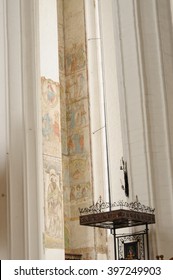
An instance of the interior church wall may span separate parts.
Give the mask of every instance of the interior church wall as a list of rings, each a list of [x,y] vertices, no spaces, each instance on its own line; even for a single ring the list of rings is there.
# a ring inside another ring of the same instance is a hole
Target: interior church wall
[[[0,81],[3,94],[0,95],[1,136],[0,145],[0,259],[64,259],[65,252],[75,254],[82,254],[83,259],[96,259],[113,258],[113,243],[112,236],[106,236],[106,231],[79,226],[79,207],[87,207],[97,200],[98,195],[103,195],[107,200],[107,173],[104,132],[94,134],[97,129],[104,127],[104,120],[103,96],[99,97],[99,92],[106,93],[108,121],[108,142],[110,157],[111,182],[113,190],[113,200],[125,199],[134,201],[137,195],[140,202],[156,208],[156,225],[150,226],[150,238],[151,258],[155,260],[156,254],[163,254],[166,259],[172,256],[173,231],[172,148],[173,144],[172,109],[172,76],[173,72],[172,53],[172,18],[169,0],[150,1],[114,0],[85,1],[81,0],[42,0],[38,1],[0,0],[0,29],[2,37],[0,44],[2,51],[0,55]],[[100,1],[100,12],[101,22],[95,25],[102,24],[102,47],[97,34],[91,25],[88,33],[86,24],[88,15],[84,7],[84,2],[91,5],[88,11],[91,16],[88,22],[95,21],[96,4]],[[119,168],[120,155],[124,155],[128,165],[130,195],[127,199],[121,187],[122,174]],[[40,29],[39,40],[37,33]]]
[[[64,37],[60,35],[60,39],[59,43],[60,47],[59,52],[60,61],[64,62],[64,67],[60,68],[61,87],[65,94],[65,98],[61,94],[61,108],[64,112],[61,119],[63,133],[62,137],[63,147],[63,178],[65,214],[65,228],[66,252],[71,253],[82,254],[84,258],[91,259],[94,257],[93,230],[89,229],[83,234],[84,229],[79,228],[79,212],[78,208],[84,206],[84,204],[92,204],[91,162],[90,153],[89,117],[88,108],[87,70],[86,65],[85,31],[84,26],[84,16],[83,1],[62,1],[61,7],[63,16],[63,23],[60,17],[59,24],[59,34],[64,33]]]
[[[172,74],[172,30],[170,8],[170,1],[130,1],[123,0],[117,1],[109,1],[109,4],[101,0],[99,3],[99,14],[101,21],[102,56],[103,64],[103,68],[104,92],[108,108],[107,114],[108,138],[108,151],[110,148],[110,174],[116,200],[125,198],[117,178],[121,179],[118,169],[117,155],[123,154],[127,162],[129,181],[129,197],[126,201],[136,201],[136,196],[141,203],[156,208],[156,224],[150,226],[149,237],[150,235],[150,258],[155,259],[157,254],[163,254],[165,258],[170,258],[172,250],[172,147],[172,84],[170,75]],[[93,45],[92,38],[96,40],[99,46],[99,36],[95,37],[92,29],[91,42],[88,43],[90,54]],[[91,82],[92,78],[89,77],[89,82],[94,85],[99,82],[98,77],[94,75],[95,81]],[[99,58],[95,55],[93,60],[95,64],[100,63]],[[117,85],[115,77],[110,83],[112,75],[117,76]],[[89,58],[89,67],[91,67],[92,55]],[[97,155],[97,147],[94,151],[95,159]],[[111,235],[109,238],[109,244],[112,244]],[[110,249],[109,257],[114,256]],[[164,217],[168,216],[169,212],[169,222]],[[117,113],[116,120],[112,117]],[[95,75],[94,68],[90,68]],[[92,137],[92,146],[94,141],[94,137]],[[121,122],[117,123],[120,116]],[[92,102],[96,101],[92,96]],[[114,65],[111,64],[114,58]],[[116,58],[112,55],[116,53]],[[98,176],[95,172],[93,176]],[[92,18],[89,21],[91,25]]]
[[[172,81],[173,67],[173,60],[172,45],[173,41],[172,32],[170,1],[158,1],[152,4],[147,1],[144,5],[141,0],[138,4],[140,16],[142,48],[143,52],[144,71],[146,88],[145,91],[146,105],[147,115],[150,158],[153,197],[156,210],[156,226],[157,250],[158,254],[163,254],[165,258],[171,257],[173,240],[172,234],[173,228],[173,216],[172,212],[173,198],[173,192],[172,188],[173,182],[172,163],[172,110],[173,102],[172,95],[173,85]]]
[[[57,0],[58,23],[58,46],[59,66],[59,70],[60,76],[59,74],[60,82],[60,96],[61,118],[61,131],[62,153],[62,178],[63,190],[64,212],[64,242],[65,250],[69,249],[70,247],[70,227],[68,221],[68,217],[70,216],[70,212],[69,195],[70,197],[69,188],[69,159],[67,145],[67,118],[66,93],[66,89],[65,70],[64,57],[65,59],[64,32],[64,17],[63,0],[59,0],[58,2]]]
[[[92,161],[91,156],[89,99],[88,84],[87,51],[86,45],[85,22],[85,9],[83,0],[73,1],[65,1],[58,1],[58,13],[60,13],[58,25],[59,33],[59,49],[61,92],[61,111],[63,111],[61,116],[62,132],[63,179],[64,197],[65,229],[65,235],[66,253],[81,254],[83,259],[97,259],[97,252],[103,253],[103,247],[100,240],[103,240],[102,235],[102,230],[95,231],[93,228],[83,227],[79,226],[79,208],[88,207],[93,203]]]
[[[163,254],[166,259],[171,257],[172,251],[172,177],[172,126],[170,121],[172,112],[172,83],[169,76],[172,72],[172,33],[170,9],[170,1],[132,1],[117,1],[114,7],[116,12],[116,21],[115,19],[117,45],[119,49],[117,53],[117,61],[120,71],[119,78],[120,103],[120,107],[124,110],[122,122],[122,127],[125,132],[125,148],[129,157],[132,197],[138,196],[139,201],[156,209],[156,224],[150,227],[150,238],[151,258],[155,259],[157,254]],[[167,218],[169,212],[169,223]]]
[[[1,205],[3,208],[1,214],[3,217],[1,225],[1,233],[0,240],[3,244],[0,249],[1,254],[1,259],[37,259],[39,255],[38,253],[37,194],[37,153],[36,148],[37,144],[36,137],[37,126],[36,117],[37,88],[35,79],[36,75],[37,67],[35,63],[35,47],[37,43],[36,37],[37,29],[34,25],[36,6],[33,5],[33,1],[16,1],[1,1],[1,35],[2,33],[1,42],[2,51],[1,64],[1,83],[2,90],[1,95],[1,109],[2,119],[1,129],[3,129],[3,152],[2,156],[3,162],[3,180],[1,174],[1,197],[2,201]]]

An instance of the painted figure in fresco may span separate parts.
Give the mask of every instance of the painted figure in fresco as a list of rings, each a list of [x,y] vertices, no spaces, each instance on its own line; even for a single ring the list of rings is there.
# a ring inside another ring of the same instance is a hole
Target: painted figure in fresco
[[[80,150],[81,154],[84,150],[84,136],[85,135],[81,134],[79,140]]]
[[[72,59],[71,52],[68,53],[67,51],[66,56],[66,66],[67,72],[68,74],[71,66],[71,63]]]
[[[80,126],[81,125],[81,121],[80,108],[79,104],[77,103],[75,107],[75,122],[76,126]]]
[[[78,96],[81,96],[83,92],[84,88],[85,80],[83,73],[82,72],[79,76],[78,74],[78,88],[77,86],[78,90]]]
[[[89,184],[85,184],[82,189],[82,197],[84,198],[88,197],[89,191]]]
[[[77,180],[75,179],[80,179],[88,170],[87,159],[76,159],[72,161],[71,164],[71,169],[70,171],[71,175],[70,175],[73,179]]]
[[[79,134],[77,133],[73,135],[68,137],[68,145],[67,143],[69,151],[70,154],[74,153],[76,154],[83,153],[84,149],[84,136],[83,134]]]
[[[78,69],[78,70],[83,68],[84,66],[85,68],[85,60],[86,62],[85,53],[84,46],[85,45],[81,44],[78,46],[77,53],[77,57],[78,65],[77,63]]]
[[[77,104],[76,107],[76,116],[75,114],[76,126],[77,126],[79,127],[85,125],[86,123],[86,112],[84,106],[84,104]]]
[[[79,70],[86,66],[85,65],[86,60],[84,47],[83,44],[77,45],[76,43],[74,44],[73,44],[72,48],[67,51],[66,56],[66,65],[67,73],[73,73]]]
[[[75,186],[72,186],[71,188],[70,197],[70,201],[72,201],[76,199],[75,192]]]
[[[81,186],[78,184],[76,188],[76,199],[80,199],[82,197]]]
[[[73,55],[72,53],[71,67],[71,73],[74,73],[77,69],[77,58],[75,52]]]
[[[79,138],[80,137],[79,134],[74,134],[73,136],[75,148],[75,153],[80,153],[81,151],[80,152]]]
[[[84,106],[84,104],[81,104],[80,108],[81,120],[81,124],[84,125],[86,124],[86,112]]]
[[[68,139],[68,144],[67,142],[69,152],[70,154],[73,153],[75,145],[74,147],[74,145],[73,141],[72,136],[69,136]]]
[[[43,137],[45,137],[48,141],[50,137],[52,132],[52,121],[48,113],[46,113],[42,118],[42,131]]]
[[[70,79],[68,79],[66,83],[66,92],[69,100],[70,102],[73,97],[73,84],[72,84]]]
[[[72,130],[73,128],[82,126],[86,125],[87,121],[86,116],[87,112],[85,110],[84,104],[79,104],[79,102],[76,102],[71,108],[71,109],[68,114],[69,125]]]
[[[75,127],[76,119],[76,111],[77,109],[75,105],[73,109],[74,110],[71,110],[69,114],[70,120],[70,128],[74,128]]]
[[[54,169],[51,169],[50,172],[50,183],[48,187],[47,196],[48,217],[47,230],[48,234],[53,237],[60,237],[61,233],[61,222],[62,216],[61,218],[62,212],[62,197],[60,187],[60,183],[58,179],[57,175]]]
[[[47,86],[47,91],[45,93],[46,102],[49,106],[53,107],[52,106],[54,107],[57,103],[57,95],[56,88],[53,88],[53,85],[49,82]]]
[[[55,107],[58,103],[59,94],[58,93],[58,84],[54,82],[51,80],[49,80],[45,78],[43,78],[42,81],[42,87],[43,101],[45,102],[46,106]]]
[[[76,54],[77,44],[73,44],[73,46],[71,50],[71,73],[75,72],[77,69],[77,58]]]
[[[48,86],[47,95],[47,99],[49,104],[52,105],[56,102],[56,93],[55,93],[53,88],[51,84],[49,82]]]
[[[54,115],[54,122],[53,127],[54,135],[58,137],[58,139],[60,139],[60,135],[59,120],[59,116],[58,112],[55,112]]]

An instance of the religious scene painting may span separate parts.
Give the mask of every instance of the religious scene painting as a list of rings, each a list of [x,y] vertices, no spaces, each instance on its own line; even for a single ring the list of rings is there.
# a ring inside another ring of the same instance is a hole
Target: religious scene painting
[[[91,188],[90,182],[87,183],[74,185],[70,187],[71,191],[70,192],[70,200],[71,202],[75,202],[79,200],[88,198],[90,196]]]
[[[74,158],[70,158],[69,164],[70,178],[71,182],[79,182],[79,183],[90,179],[89,164],[89,158],[85,156],[80,157],[76,157],[76,155]]]
[[[65,56],[66,62],[66,72],[68,74],[66,75],[71,74],[84,68],[86,64],[86,54],[83,43],[79,44],[75,43],[73,43],[72,47],[70,49],[66,49],[66,58]]]
[[[79,100],[82,98],[87,96],[87,84],[86,71],[83,71],[76,73],[67,77],[66,85],[67,101],[69,103],[71,103]]]
[[[58,166],[59,166],[59,162],[55,159],[51,160],[47,158],[49,157],[44,157],[44,176],[45,192],[44,190],[45,196],[45,247],[48,248],[59,248],[62,246],[63,234],[63,194],[61,178],[61,173]]]
[[[138,251],[138,242],[136,241],[134,242],[132,242],[124,243],[124,259],[127,260],[132,260],[137,259],[139,258],[138,254],[139,256]]]
[[[75,134],[73,135],[68,137],[68,142],[69,154],[78,153],[83,153],[84,149],[84,135],[82,134]]]
[[[67,120],[68,124],[68,128],[72,130],[82,128],[86,126],[88,126],[88,105],[87,100],[83,100],[74,103],[69,106],[68,105]]]
[[[144,237],[144,233],[140,233],[138,234],[130,235],[126,235],[118,237],[118,259],[131,260],[136,260],[134,259],[140,260],[144,260],[145,258],[145,246]]]
[[[60,90],[59,84],[51,80],[44,77],[41,78],[42,92],[42,125],[43,147],[43,152],[46,154],[56,156],[61,156],[61,133],[60,112]]]

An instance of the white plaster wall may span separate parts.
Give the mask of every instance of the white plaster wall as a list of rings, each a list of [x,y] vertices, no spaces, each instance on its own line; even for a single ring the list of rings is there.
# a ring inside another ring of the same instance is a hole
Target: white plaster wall
[[[8,149],[9,157],[8,167],[9,183],[9,206],[9,211],[10,223],[9,227],[10,235],[10,259],[24,259],[25,257],[24,213],[24,203],[23,199],[24,195],[24,191],[23,187],[24,183],[24,176],[23,151],[24,145],[23,123],[22,100],[22,94],[21,51],[21,30],[20,5],[19,1],[8,1],[7,6],[7,25],[8,47],[8,104],[7,113],[9,122],[7,125],[8,137],[7,141],[9,145]]]
[[[116,34],[118,73],[118,78],[120,97],[120,107],[122,112],[123,144],[130,168],[130,197],[134,200],[136,194],[142,203],[156,207],[156,226],[150,227],[151,239],[150,237],[151,254],[151,258],[155,258],[157,254],[162,254],[167,258],[171,257],[172,247],[172,193],[172,108],[173,105],[172,98],[172,39],[170,7],[170,1],[130,1],[122,0],[114,2],[114,14]],[[164,218],[169,216],[169,222]]]
[[[39,0],[39,20],[40,42],[40,68],[41,76],[45,76],[45,77],[53,80],[58,82],[59,80],[58,51],[57,46],[58,42],[57,21],[57,1],[55,0]]]
[[[125,155],[126,154],[129,173],[130,187],[129,191],[131,200],[135,200],[137,194],[140,201],[146,205],[151,204],[150,185],[150,175],[148,169],[147,146],[147,141],[145,133],[146,125],[146,121],[145,106],[143,98],[144,87],[143,84],[141,68],[141,61],[139,47],[139,39],[137,18],[135,2],[131,0],[127,1],[121,0],[123,1],[117,1],[114,7],[115,14],[116,38],[117,46],[118,76],[120,95],[120,105],[122,114],[121,117],[121,121],[123,132],[123,147]]]
[[[89,82],[90,104],[91,128],[92,157],[93,167],[94,194],[95,200],[98,199],[99,194],[104,195],[104,200],[108,202],[108,183],[111,189],[111,198],[112,202],[122,199],[126,200],[125,194],[121,187],[121,181],[123,184],[123,175],[121,170],[120,172],[120,159],[126,155],[123,151],[123,145],[120,116],[120,110],[118,86],[117,75],[116,52],[113,6],[113,1],[89,1],[85,1],[86,13],[87,40],[88,52],[88,66]],[[113,240],[110,235],[108,238],[108,251],[109,259],[114,259],[113,244]],[[107,257],[108,256],[98,254],[98,259]],[[107,141],[106,138],[106,129],[107,131]]]
[[[100,23],[101,37],[102,47],[101,45],[102,53],[102,61],[103,89],[103,93],[105,101],[105,107],[106,121],[107,131],[108,153],[109,166],[110,178],[111,198],[112,202],[122,199],[126,200],[125,194],[121,188],[121,182],[123,182],[123,175],[121,170],[120,172],[120,160],[123,156],[125,161],[126,160],[123,148],[121,125],[120,116],[121,116],[120,107],[117,76],[116,49],[114,23],[113,4],[113,0],[106,1],[102,0],[98,1],[99,9]]]
[[[101,49],[99,24],[98,13],[98,5],[91,0],[85,2],[86,24],[87,47],[88,63],[88,76],[89,92],[90,106],[91,128],[91,134],[92,156],[92,160],[94,192],[94,199],[96,203],[97,199],[98,201],[100,194],[104,200],[108,200],[108,196],[107,191],[108,187],[107,176],[107,164],[106,160],[105,139],[105,127],[104,110],[103,89],[102,72]]]
[[[64,260],[64,250],[60,249],[47,249],[46,247],[45,252],[45,259],[50,260]]]
[[[118,200],[125,195],[121,189],[120,179],[122,179],[122,175],[120,171],[120,160],[123,155],[122,146],[122,139],[120,121],[120,115],[119,100],[117,84],[117,77],[114,34],[113,24],[112,1],[86,1],[86,18],[88,51],[89,71],[89,81],[90,103],[91,122],[92,142],[92,147],[93,169],[95,200],[99,194],[106,193],[105,199],[108,200],[108,178],[109,176],[112,196],[112,201],[115,199],[117,194],[119,195]],[[109,174],[108,176],[107,165],[106,139],[105,131],[107,130],[108,137],[108,148],[109,170]],[[104,110],[106,113],[106,121],[105,119],[105,115]]]
[[[147,0],[144,5],[140,0],[139,7],[141,22],[141,27],[142,41],[144,65],[146,89],[146,100],[148,120],[150,147],[150,154],[152,177],[152,186],[154,202],[156,209],[156,220],[157,254],[163,254],[167,258],[172,257],[172,248],[173,214],[172,207],[173,203],[172,188],[173,183],[172,168],[172,141],[173,137],[172,120],[172,109],[173,105],[172,94],[173,87],[172,78],[173,70],[172,33],[170,7],[170,1],[159,1],[151,3]],[[165,217],[169,217],[169,224]]]
[[[1,233],[0,242],[4,242],[1,251],[1,258],[16,259],[38,259],[37,202],[37,187],[36,164],[37,159],[36,148],[36,123],[35,98],[36,86],[35,81],[36,77],[35,52],[35,35],[33,25],[35,8],[32,1],[21,2],[17,0],[14,1],[1,1],[2,21],[1,56],[1,77],[2,81],[1,104],[1,114],[3,124],[1,126],[3,138],[1,147],[3,150],[1,164],[2,169],[1,182],[1,203],[3,219],[1,225]]]

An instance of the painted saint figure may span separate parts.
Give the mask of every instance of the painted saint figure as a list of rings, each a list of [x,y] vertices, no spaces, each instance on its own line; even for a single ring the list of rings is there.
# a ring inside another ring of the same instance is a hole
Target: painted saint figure
[[[50,172],[50,183],[48,187],[47,196],[47,232],[50,236],[55,237],[60,237],[61,223],[61,218],[62,204],[61,197],[62,199],[59,181],[57,177],[57,175],[54,169],[51,169]]]

